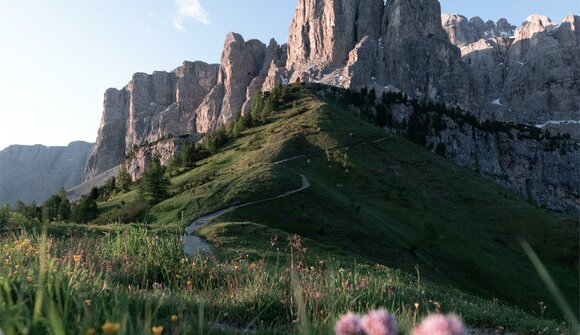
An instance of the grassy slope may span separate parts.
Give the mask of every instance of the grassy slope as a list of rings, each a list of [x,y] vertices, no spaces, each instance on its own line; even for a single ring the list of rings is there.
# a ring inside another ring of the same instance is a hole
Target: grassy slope
[[[371,125],[361,121],[343,106],[328,104],[312,95],[300,96],[295,109],[288,107],[285,112],[273,118],[269,124],[248,130],[221,153],[199,163],[198,167],[172,179],[176,196],[151,209],[149,221],[163,224],[180,222],[182,214],[186,223],[205,213],[235,204],[267,197],[298,187],[300,183],[297,173],[304,173],[313,185],[310,189],[287,198],[239,209],[215,221],[222,222],[253,222],[266,235],[271,229],[298,234],[317,242],[320,247],[313,249],[325,256],[351,254],[364,262],[377,262],[413,273],[417,264],[422,276],[486,297],[494,297],[534,310],[540,300],[548,303],[549,311],[555,312],[556,308],[518,244],[518,238],[525,238],[534,247],[569,297],[578,297],[578,280],[575,266],[578,236],[577,225],[573,219],[536,208],[510,192],[471,172],[465,170],[401,138],[388,135]],[[243,246],[247,252],[264,253],[265,243],[247,243],[254,240],[241,227],[256,227],[230,224],[237,229],[226,229],[223,225],[206,227],[201,233],[218,245]],[[120,196],[101,206],[105,209],[135,195],[130,193]],[[305,154],[313,155],[277,165],[270,164],[281,159]],[[359,145],[353,144],[385,137],[384,142]]]

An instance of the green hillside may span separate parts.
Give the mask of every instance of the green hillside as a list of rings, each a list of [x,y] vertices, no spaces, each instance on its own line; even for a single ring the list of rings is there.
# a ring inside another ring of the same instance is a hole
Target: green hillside
[[[100,216],[93,225],[54,225],[48,230],[57,245],[67,245],[66,238],[76,241],[70,245],[90,244],[95,264],[117,264],[123,272],[112,268],[96,276],[95,283],[105,280],[125,297],[105,295],[93,284],[89,290],[103,299],[157,308],[149,318],[170,325],[169,316],[180,311],[180,319],[212,323],[214,334],[249,328],[266,333],[306,332],[304,326],[316,333],[329,333],[337,316],[349,310],[360,312],[383,305],[396,313],[405,332],[425,313],[436,310],[459,313],[470,326],[489,328],[505,327],[520,334],[546,334],[564,332],[563,318],[518,241],[526,239],[538,254],[573,307],[578,306],[578,224],[576,219],[537,208],[513,193],[402,138],[387,133],[357,116],[349,106],[322,98],[334,91],[317,85],[309,90],[291,88],[280,109],[262,124],[245,130],[222,146],[219,152],[195,163],[193,168],[171,168],[171,198],[151,207],[144,206],[136,190],[118,194],[99,204]],[[238,208],[201,227],[196,233],[214,246],[214,256],[185,261],[178,245],[182,229],[197,218],[228,207],[271,198],[301,187],[303,174],[311,186],[295,194]],[[297,284],[303,288],[311,325],[293,322],[300,308],[293,305],[292,293]],[[160,283],[170,299],[165,301],[151,283]],[[135,330],[132,317],[148,319],[137,312],[123,322]],[[125,267],[126,258],[138,261],[141,266]],[[122,221],[137,221],[139,225],[118,224]],[[299,284],[292,280],[293,271],[298,272]],[[183,287],[187,277],[194,286]]]
[[[150,210],[149,222],[161,224],[174,223],[183,215],[187,223],[203,214],[232,205],[265,198],[299,187],[301,174],[305,175],[312,185],[310,189],[287,198],[242,208],[219,218],[215,222],[250,222],[308,238],[366,261],[376,262],[415,273],[417,264],[422,275],[485,297],[497,298],[534,311],[541,300],[555,306],[520,245],[519,239],[527,240],[540,255],[569,297],[578,297],[577,253],[578,229],[574,219],[534,207],[513,193],[402,138],[390,135],[362,120],[344,105],[327,102],[314,92],[293,94],[281,113],[269,119],[267,124],[247,130],[237,139],[231,142],[218,154],[198,163],[198,167],[182,174],[172,180],[175,196]],[[211,241],[220,244],[220,235],[211,236]],[[279,164],[275,162],[301,155],[305,155]],[[236,238],[245,239],[243,232]]]
[[[372,126],[362,123],[342,106],[321,104],[305,113],[279,125],[263,143],[261,150],[264,163],[302,153],[323,150],[321,154],[284,163],[285,167],[307,176],[313,188],[291,198],[241,209],[224,217],[218,221],[249,221],[304,236],[363,258],[410,271],[418,264],[425,274],[478,294],[502,299],[534,308],[539,301],[549,301],[540,282],[518,242],[520,238],[528,240],[550,266],[550,271],[558,275],[561,285],[572,298],[578,294],[578,278],[575,266],[578,253],[578,228],[576,220],[536,208],[510,192],[475,174],[457,166],[399,137],[386,135]],[[387,137],[383,142],[359,145],[355,143]],[[342,147],[336,150],[325,149]]]

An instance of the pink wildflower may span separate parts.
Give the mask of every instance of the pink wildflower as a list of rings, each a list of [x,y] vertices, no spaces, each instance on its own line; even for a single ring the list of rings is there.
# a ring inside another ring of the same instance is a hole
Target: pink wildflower
[[[336,335],[364,335],[363,329],[362,329],[359,316],[351,312],[341,317],[341,318],[337,323],[335,327],[335,331]]]
[[[424,319],[420,325],[413,329],[411,335],[465,335],[466,333],[465,329],[460,319],[453,315],[446,316],[439,314],[433,314]]]
[[[370,312],[365,316],[361,320],[362,327],[364,331],[367,335],[398,335],[398,327],[397,322],[394,316],[388,313],[383,309]]]

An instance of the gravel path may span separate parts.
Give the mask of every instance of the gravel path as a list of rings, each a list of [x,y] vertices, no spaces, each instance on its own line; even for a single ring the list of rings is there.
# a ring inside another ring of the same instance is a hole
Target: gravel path
[[[230,207],[208,214],[197,219],[190,224],[185,230],[186,233],[182,239],[183,243],[183,248],[186,255],[192,256],[201,252],[204,253],[212,253],[213,249],[208,243],[193,234],[197,229],[212,220],[236,209],[252,205],[271,201],[284,198],[309,188],[311,185],[307,178],[302,174],[300,174],[302,183],[301,188],[286,192],[277,196]]]

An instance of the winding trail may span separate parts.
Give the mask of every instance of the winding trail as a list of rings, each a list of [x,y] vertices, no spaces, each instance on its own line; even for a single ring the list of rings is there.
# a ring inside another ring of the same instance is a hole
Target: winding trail
[[[185,234],[182,239],[184,251],[186,255],[191,256],[201,253],[212,253],[213,249],[211,245],[210,245],[198,236],[193,235],[195,231],[212,220],[232,211],[244,207],[252,205],[271,201],[284,198],[307,189],[311,186],[310,181],[302,174],[298,174],[301,176],[302,184],[300,188],[269,198],[228,207],[201,217],[192,222],[185,230]],[[390,138],[387,136],[375,140],[349,144],[321,150],[317,152],[295,156],[277,161],[272,163],[273,165],[277,165],[298,159],[308,157],[320,155],[327,150],[335,150],[350,147],[369,144],[380,143]]]
[[[186,255],[192,256],[201,252],[206,253],[211,253],[213,248],[209,244],[193,234],[198,228],[206,224],[212,220],[232,211],[240,208],[284,198],[309,188],[311,185],[308,179],[303,174],[299,174],[301,177],[302,184],[300,188],[286,192],[277,196],[233,206],[208,214],[197,219],[190,224],[185,230],[186,234],[182,238],[184,251]]]

